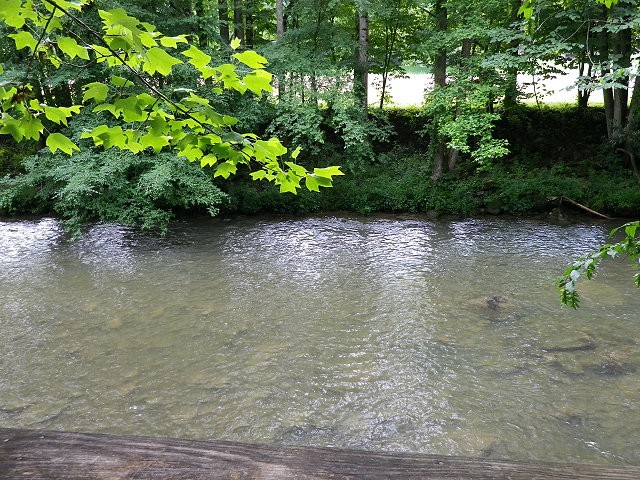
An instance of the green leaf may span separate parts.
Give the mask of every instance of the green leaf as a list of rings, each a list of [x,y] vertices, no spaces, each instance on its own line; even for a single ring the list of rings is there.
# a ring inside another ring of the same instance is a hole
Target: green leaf
[[[192,145],[187,145],[184,149],[178,152],[178,156],[182,157],[186,157],[191,163],[202,158],[204,154],[203,151],[196,146]]]
[[[297,194],[297,189],[301,188],[299,184],[301,178],[288,174],[280,173],[276,175],[275,185],[280,185],[280,193],[290,193]]]
[[[47,137],[46,144],[49,148],[52,153],[54,153],[58,150],[60,150],[68,154],[68,155],[72,155],[74,150],[76,151],[80,151],[79,147],[76,146],[70,139],[63,135],[59,133],[53,133]]]
[[[83,59],[89,60],[89,55],[86,48],[79,45],[75,39],[68,37],[59,37],[57,40],[57,44],[61,51],[67,55],[73,60],[76,56]]]
[[[163,147],[170,145],[170,137],[162,135],[157,135],[150,132],[145,135],[141,137],[139,141],[143,148],[152,148],[157,153],[161,151]]]
[[[45,105],[44,110],[46,118],[55,123],[60,124],[68,125],[67,119],[75,113],[79,113],[81,107],[76,105],[71,107],[52,107]]]
[[[16,45],[16,49],[20,50],[27,47],[33,51],[36,47],[37,41],[32,34],[26,31],[21,31],[14,34],[7,35],[14,39]]]
[[[146,52],[147,56],[147,62],[143,65],[143,70],[151,75],[157,72],[164,76],[168,76],[171,72],[173,66],[184,62],[170,55],[165,50],[155,47],[150,49]]]
[[[131,81],[117,75],[112,75],[111,79],[110,80],[113,85],[117,87],[124,88],[130,87],[134,85],[135,84]]]
[[[108,94],[109,87],[103,83],[97,82],[93,82],[85,85],[85,91],[83,97],[83,102],[87,102],[89,100],[93,100],[96,102],[101,102],[105,100]]]
[[[236,38],[232,38],[230,42],[230,46],[232,50],[235,50],[239,47],[241,43],[240,39]]]
[[[44,126],[38,118],[31,116],[25,116],[20,122],[23,133],[25,138],[29,139],[38,140],[40,136],[44,129]]]
[[[214,174],[214,177],[218,177],[221,176],[226,179],[232,174],[235,174],[237,171],[237,167],[235,163],[227,161],[218,165]]]
[[[217,157],[212,154],[208,154],[203,157],[202,157],[200,161],[201,167],[209,166],[213,166],[217,161]]]
[[[0,130],[0,134],[8,134],[12,136],[16,142],[22,141],[24,137],[24,133],[19,121],[9,116],[0,119],[0,124],[2,127]]]
[[[211,61],[211,57],[196,47],[192,45],[190,48],[180,53],[186,57],[190,58],[189,63],[199,70],[203,69]]]
[[[314,170],[314,174],[320,177],[331,179],[333,175],[334,176],[341,175],[345,175],[340,171],[340,167],[336,166],[329,166],[331,167],[319,168],[315,168]]]
[[[24,16],[20,15],[22,6],[22,0],[0,0],[0,20],[8,25],[17,29],[22,28],[25,22]]]
[[[298,158],[299,154],[301,151],[301,147],[298,146],[291,154],[291,156],[294,160]]]
[[[102,142],[103,147],[107,149],[115,146],[120,149],[124,149],[127,139],[125,134],[120,126],[113,126],[115,127],[108,128],[98,136]]]
[[[148,48],[155,47],[159,44],[155,41],[155,35],[151,32],[143,32],[139,34],[139,36],[140,40],[144,47]]]
[[[267,172],[263,170],[258,170],[260,171],[253,172],[249,175],[251,176],[253,180],[259,180],[266,179],[268,176]]]
[[[117,111],[121,112],[123,120],[127,122],[145,121],[146,115],[143,111],[137,96],[131,96],[122,98],[115,101],[114,105]]]
[[[235,58],[250,68],[255,69],[260,69],[264,68],[267,63],[267,59],[256,52],[251,50],[250,50],[239,53],[233,54]]]
[[[272,78],[272,74],[264,70],[255,70],[243,78],[243,82],[249,90],[255,93],[260,97],[263,91],[269,92],[273,91],[273,87],[271,85]]]
[[[285,163],[295,175],[302,177],[306,176],[308,172],[305,168],[292,162],[285,162]]]
[[[185,37],[185,35],[178,35],[180,36],[170,37],[161,37],[160,40],[161,45],[168,48],[177,48],[177,44],[180,43],[188,43],[188,42]]]
[[[332,182],[330,179],[312,174],[308,174],[305,178],[305,182],[306,188],[310,191],[314,191],[319,192],[319,187],[332,187]]]

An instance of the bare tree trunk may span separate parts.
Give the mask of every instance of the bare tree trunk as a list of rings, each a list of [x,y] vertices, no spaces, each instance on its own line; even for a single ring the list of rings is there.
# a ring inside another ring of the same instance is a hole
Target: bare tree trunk
[[[513,109],[517,104],[519,92],[517,78],[518,72],[517,68],[506,68],[506,85],[504,95],[504,108],[507,110]],[[521,5],[521,0],[512,0],[510,3],[510,10],[511,8],[510,17],[512,22],[517,21],[519,17],[518,13]],[[510,47],[516,49],[519,41],[515,40],[510,42]]]
[[[282,42],[284,35],[284,5],[283,0],[276,0],[276,20],[277,26],[276,24],[277,40]]]
[[[385,52],[382,77],[382,85],[379,106],[381,110],[384,105],[390,67],[398,31],[399,23],[397,19],[392,28],[385,26]]]
[[[277,42],[282,43],[284,36],[284,5],[283,0],[276,0],[276,22]],[[284,97],[285,93],[285,74],[281,73],[277,77],[278,93],[278,97],[281,101]]]
[[[364,113],[366,116],[368,105],[368,32],[369,24],[367,12],[361,12],[358,18],[358,50],[356,66],[354,73],[354,91],[359,99]]]
[[[613,89],[609,88],[603,90],[603,95],[605,114],[607,133],[608,138],[612,138],[614,130],[614,98]]]
[[[592,74],[592,63],[587,59],[586,54],[582,56],[579,62],[578,73],[580,77],[585,76],[585,68],[587,69],[586,76],[591,78]],[[588,90],[578,90],[577,98],[578,102],[578,108],[583,109],[587,108],[591,92]]]
[[[614,88],[613,95],[614,99],[613,112],[613,139],[619,139],[623,134],[623,130],[626,123],[628,112],[628,103],[629,97],[627,88]],[[626,68],[631,68],[631,50],[632,34],[631,29],[625,29],[616,33],[613,48],[613,52],[619,63],[619,67]],[[620,79],[620,83],[625,83],[628,88],[629,76]]]
[[[244,32],[245,33],[244,27],[244,23],[243,0],[233,0],[234,9],[234,13],[233,17],[234,21],[234,37],[240,40],[243,45],[245,42]]]
[[[250,0],[245,0],[245,11],[244,9],[245,17],[245,38],[246,44],[248,48],[253,49],[254,47],[254,3]]]
[[[229,6],[227,0],[218,0],[218,10],[219,32],[221,39],[222,43],[228,44],[230,40],[229,21]]]
[[[437,128],[433,128],[431,142],[436,142],[436,147],[434,159],[434,165],[432,171],[431,180],[438,181],[443,173],[443,167],[446,154],[446,140],[440,136]],[[447,54],[446,47],[442,46],[435,56],[433,71],[435,88],[445,88],[446,84]],[[435,4],[436,30],[444,33],[447,29],[448,20],[447,15],[447,10],[444,4],[444,0],[438,0]]]
[[[634,81],[633,92],[629,106],[629,112],[627,118],[627,129],[635,129],[635,125],[638,121],[638,117],[640,108],[640,69],[639,67]]]
[[[449,156],[448,169],[450,172],[454,170],[457,164],[460,154],[459,149],[454,148],[449,152]],[[463,40],[461,57],[463,62],[470,58],[471,52],[471,48],[472,44],[471,39],[465,39]],[[460,117],[462,113],[459,103],[456,108],[456,117]],[[464,68],[464,65],[461,66]]]
[[[434,159],[434,165],[432,170],[431,181],[438,181],[442,175],[443,171],[443,167],[446,154],[446,143],[441,139],[437,139],[437,144]],[[436,132],[433,133],[436,134]]]

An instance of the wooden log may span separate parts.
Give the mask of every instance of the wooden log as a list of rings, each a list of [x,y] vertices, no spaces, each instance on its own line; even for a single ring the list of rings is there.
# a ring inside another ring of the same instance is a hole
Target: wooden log
[[[381,453],[320,448],[255,445],[229,442],[213,442],[129,436],[6,429],[0,429],[0,479],[45,479],[76,480],[157,479],[188,480],[236,479],[282,480],[349,479],[359,478],[374,479],[507,479],[516,480],[549,479],[640,479],[640,467],[622,467],[544,463],[397,453]]]

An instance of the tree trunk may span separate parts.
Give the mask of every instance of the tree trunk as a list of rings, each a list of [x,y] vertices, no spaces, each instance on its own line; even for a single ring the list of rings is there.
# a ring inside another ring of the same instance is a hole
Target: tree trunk
[[[471,39],[464,39],[463,42],[461,55],[462,59],[462,63],[461,68],[464,69],[465,67],[464,63],[470,58],[471,54],[471,48],[472,44]],[[454,148],[450,150],[449,154],[448,169],[450,172],[454,170],[457,164],[459,157],[460,153],[459,149]],[[458,117],[462,114],[461,109],[459,103],[456,108],[456,117]]]
[[[369,24],[367,12],[361,12],[358,18],[358,49],[356,67],[354,70],[354,92],[359,100],[365,116],[367,115],[368,101],[368,32]]]
[[[639,141],[638,136],[640,116],[640,69],[639,67],[634,81],[633,92],[629,106],[629,112],[627,118],[624,134],[624,149],[629,156],[636,176],[638,176],[638,168],[635,162],[635,158],[637,157],[640,150],[638,145]]]
[[[219,32],[221,40],[224,44],[228,44],[230,40],[229,21],[229,11],[228,0],[218,0],[218,16]]]
[[[379,106],[381,110],[384,105],[389,73],[390,67],[398,32],[399,23],[397,19],[392,27],[385,26],[385,51],[383,68],[382,79],[382,85]]]
[[[244,16],[245,18],[245,43],[248,48],[253,49],[254,47],[254,4],[252,0],[245,0]]]
[[[443,167],[446,154],[446,144],[444,139],[438,138],[431,141],[437,141],[436,149],[434,157],[434,165],[432,170],[431,181],[438,181],[442,175],[443,171]],[[435,137],[439,134],[434,131],[432,135]]]
[[[628,93],[629,77],[628,75],[618,80],[625,85],[625,88],[614,88],[613,95],[613,139],[617,140],[621,139],[626,122],[628,113],[628,102],[629,98]],[[631,50],[632,34],[631,29],[627,28],[615,34],[613,52],[618,62],[617,68],[625,68],[629,69],[631,66]]]
[[[242,44],[245,44],[244,29],[244,25],[243,0],[233,0],[234,9],[234,13],[233,17],[234,21],[234,37],[240,40]]]
[[[585,53],[580,60],[578,70],[579,77],[584,77],[584,76],[591,78],[592,74],[592,63],[587,59]],[[578,109],[586,109],[588,106],[588,102],[591,94],[590,90],[578,90],[577,96],[578,104]],[[585,75],[585,67],[587,70]]]
[[[201,48],[206,46],[208,43],[208,39],[207,35],[205,31],[202,27],[203,23],[200,23],[205,21],[207,8],[206,8],[204,0],[195,0],[194,5],[195,15],[198,21],[198,43]]]
[[[276,0],[276,24],[277,42],[282,43],[284,36],[284,5],[283,0]],[[277,75],[278,97],[281,101],[284,97],[285,93],[285,73],[281,73]]]
[[[284,35],[284,5],[283,0],[276,0],[276,20],[277,26],[276,24],[277,40],[282,42]]]
[[[614,132],[614,98],[613,89],[607,88],[603,90],[603,95],[605,114],[606,123],[607,131],[607,135],[609,139],[613,138]]]
[[[432,135],[431,142],[436,142],[433,170],[432,171],[431,180],[438,181],[442,175],[445,158],[447,154],[446,140],[438,133],[437,127],[432,129]],[[446,46],[442,46],[436,54],[434,61],[433,73],[434,77],[434,88],[445,88],[447,84],[446,80],[447,68],[447,55]],[[435,4],[434,14],[436,19],[436,30],[439,32],[446,32],[448,21],[447,14],[447,10],[444,4],[444,0],[437,0]]]
[[[504,106],[505,110],[510,110],[517,106],[519,92],[517,80],[518,72],[518,68],[508,68],[506,71],[506,83],[504,95]],[[512,0],[510,3],[511,10],[510,15],[511,21],[514,22],[519,20],[519,14],[518,14],[521,4],[521,0]],[[508,46],[512,49],[518,49],[518,41],[513,39]]]

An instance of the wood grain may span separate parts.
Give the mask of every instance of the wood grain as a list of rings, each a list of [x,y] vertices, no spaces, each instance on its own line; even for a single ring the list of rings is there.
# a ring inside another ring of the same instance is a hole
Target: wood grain
[[[618,467],[528,462],[396,453],[381,453],[320,448],[287,447],[130,436],[7,429],[0,429],[0,479],[51,479],[72,480],[160,479],[167,480],[258,479],[262,480],[361,479],[507,479],[516,480],[549,479],[640,479],[640,467]]]

